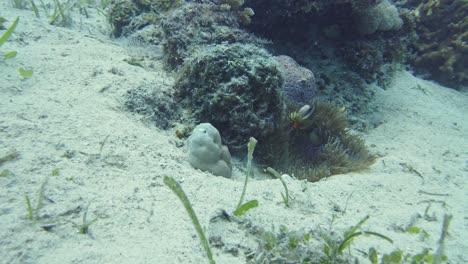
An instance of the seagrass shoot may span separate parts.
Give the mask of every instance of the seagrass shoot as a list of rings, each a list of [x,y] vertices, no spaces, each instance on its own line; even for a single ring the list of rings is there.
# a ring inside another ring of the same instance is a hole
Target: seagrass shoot
[[[89,230],[89,227],[99,219],[97,217],[90,221],[87,220],[88,211],[89,209],[90,204],[89,202],[84,211],[81,223],[78,224],[71,221],[67,221],[69,222],[76,228],[79,234],[88,234]]]
[[[281,196],[286,207],[289,207],[289,194],[288,189],[286,183],[282,177],[277,171],[270,167],[268,167],[267,170],[269,172],[274,176],[280,180],[285,190],[285,193],[281,193]]]
[[[248,145],[248,156],[247,165],[244,184],[241,196],[238,204],[234,213],[235,216],[241,216],[246,212],[249,210],[258,206],[258,201],[256,200],[251,200],[245,203],[243,203],[244,197],[246,192],[248,180],[251,174],[253,154],[257,141],[254,137],[250,137]]]
[[[17,17],[14,21],[3,34],[0,38],[0,47],[6,42],[11,35],[15,29],[19,22],[19,17]],[[16,57],[17,53],[17,51],[10,51],[4,54],[2,53],[0,53],[0,62]],[[6,19],[2,18],[0,20],[1,21],[0,26],[1,26],[3,22]]]
[[[0,38],[0,47],[7,41],[15,29],[19,22],[19,18],[18,16],[10,26]],[[18,70],[19,75],[24,78],[30,78],[33,74],[33,69],[29,67],[24,68],[20,67]],[[9,51],[4,54],[0,52],[0,62],[3,62],[7,60],[15,58],[17,55],[17,51]],[[4,18],[0,17],[0,27],[5,20]]]
[[[179,183],[172,177],[164,176],[164,184],[170,188],[179,199],[182,203],[186,210],[197,232],[201,242],[205,250],[208,259],[210,264],[214,264],[215,262],[207,239],[196,215],[195,211],[194,211],[188,198]]]
[[[24,194],[27,210],[27,216],[28,218],[31,222],[36,223],[40,220],[39,212],[41,208],[42,208],[44,195],[45,187],[48,181],[48,177],[46,177],[40,187],[39,192],[37,199],[36,206],[35,208],[32,208],[31,201],[28,195]]]

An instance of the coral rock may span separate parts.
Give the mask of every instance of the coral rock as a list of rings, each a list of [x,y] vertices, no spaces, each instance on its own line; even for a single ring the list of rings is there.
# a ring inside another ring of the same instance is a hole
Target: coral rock
[[[316,94],[317,87],[315,77],[312,71],[297,64],[297,62],[293,58],[284,55],[280,55],[275,57],[278,62],[282,65],[285,80],[284,85],[284,89],[285,97],[289,100],[296,104],[301,105],[311,103],[314,98]]]
[[[281,133],[286,133],[282,126],[286,123],[286,116],[282,94],[283,79],[279,64],[264,49],[248,44],[220,44],[216,45],[203,46],[193,52],[185,61],[183,66],[179,72],[175,87],[177,94],[184,106],[190,108],[194,119],[199,122],[209,122],[218,128],[223,136],[223,140],[234,154],[245,155],[246,140],[250,137],[254,137],[259,140],[259,146],[256,152],[260,161],[272,161],[274,156],[280,155],[287,141]]]
[[[385,0],[374,6],[360,10],[356,10],[353,15],[355,17],[355,21],[357,29],[360,33],[365,35],[374,33],[378,31],[382,31],[397,30],[401,28],[403,24],[403,20],[399,16],[398,9],[394,6],[387,0]]]

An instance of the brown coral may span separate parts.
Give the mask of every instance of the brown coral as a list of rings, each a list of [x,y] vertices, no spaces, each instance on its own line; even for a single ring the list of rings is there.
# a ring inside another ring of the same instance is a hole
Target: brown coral
[[[419,40],[414,47],[417,53],[414,63],[418,71],[429,75],[428,77],[447,85],[459,87],[468,85],[468,2],[460,0],[424,0],[412,13],[416,21],[416,30],[419,36]]]

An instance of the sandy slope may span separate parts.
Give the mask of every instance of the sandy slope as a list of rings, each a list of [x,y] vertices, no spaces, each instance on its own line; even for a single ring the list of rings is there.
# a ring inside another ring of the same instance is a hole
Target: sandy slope
[[[219,207],[232,212],[243,187],[241,168],[236,168],[234,180],[229,180],[195,170],[189,165],[183,148],[177,148],[174,131],[162,131],[141,121],[139,117],[122,110],[122,97],[132,87],[162,83],[169,86],[173,80],[163,72],[158,61],[149,71],[122,61],[129,56],[125,49],[98,33],[105,31],[104,20],[95,16],[93,23],[72,29],[49,26],[45,20],[36,19],[32,12],[10,9],[2,2],[0,14],[11,21],[18,15],[22,18],[11,40],[1,50],[18,50],[18,57],[0,65],[0,157],[11,151],[19,151],[19,159],[2,164],[0,170],[7,169],[11,172],[0,180],[0,263],[205,263],[206,259],[194,229],[181,204],[162,182],[163,175],[174,176],[183,186],[204,226],[208,226],[210,218]],[[389,90],[378,90],[374,105],[377,110],[369,119],[378,124],[365,137],[372,150],[383,156],[368,172],[334,176],[322,182],[310,184],[287,178],[292,198],[290,209],[280,204],[282,187],[278,180],[253,180],[248,187],[247,199],[258,199],[261,205],[247,214],[246,218],[256,225],[266,228],[283,224],[293,229],[333,228],[340,232],[356,223],[366,215],[372,216],[365,228],[388,235],[396,241],[393,245],[371,238],[357,239],[352,250],[366,250],[373,245],[380,251],[388,252],[398,247],[412,253],[420,252],[425,247],[436,249],[443,215],[448,213],[453,215],[446,251],[452,263],[467,263],[468,241],[468,193],[466,185],[468,170],[468,105],[468,95],[413,77],[409,72],[400,72]],[[44,205],[40,213],[45,221],[59,223],[49,233],[27,219],[23,193],[28,194],[35,206],[39,187],[46,177],[50,176],[46,187]],[[88,219],[99,218],[90,228],[90,235],[80,235],[69,221],[79,223],[88,203]],[[226,236],[243,245],[255,247],[255,241],[243,235],[243,231],[233,228]],[[220,263],[245,263],[242,253],[237,257],[215,250],[215,259]],[[400,231],[412,223],[428,232],[431,236],[423,241],[418,236]],[[20,66],[32,66],[35,72],[32,78],[22,81],[16,71]],[[430,202],[429,214],[436,216],[436,221],[428,221],[416,215],[423,215]],[[59,175],[49,176],[57,167]],[[107,138],[101,152],[100,144]]]

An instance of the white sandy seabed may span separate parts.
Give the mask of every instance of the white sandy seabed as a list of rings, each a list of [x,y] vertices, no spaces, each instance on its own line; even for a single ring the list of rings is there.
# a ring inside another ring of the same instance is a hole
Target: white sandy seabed
[[[153,68],[147,70],[127,63],[128,56],[126,49],[99,33],[107,30],[105,19],[96,15],[91,23],[76,22],[72,29],[48,25],[47,18],[37,19],[31,11],[13,9],[2,3],[0,14],[11,22],[20,15],[20,23],[1,51],[18,50],[18,56],[0,64],[0,158],[15,151],[20,157],[0,164],[0,170],[9,172],[0,178],[0,263],[206,263],[207,259],[188,215],[177,198],[162,182],[163,175],[173,176],[185,190],[203,226],[207,227],[214,212],[221,208],[232,214],[243,187],[243,167],[235,168],[233,179],[226,179],[193,169],[187,161],[185,149],[176,146],[177,139],[173,130],[164,131],[142,122],[140,117],[123,110],[123,96],[129,88],[155,83],[172,84],[174,80],[163,71],[160,62],[154,62]],[[415,254],[428,247],[434,252],[437,248],[444,214],[453,215],[444,251],[451,263],[468,263],[468,191],[466,185],[468,174],[468,95],[415,77],[411,73],[403,71],[397,74],[390,88],[384,90],[378,89],[374,103],[378,110],[370,118],[377,119],[379,124],[364,136],[372,151],[383,155],[368,171],[334,176],[316,183],[305,183],[286,176],[291,198],[289,209],[281,203],[282,186],[278,179],[249,181],[246,199],[257,199],[260,205],[243,216],[254,225],[268,229],[285,225],[291,230],[333,227],[339,234],[369,214],[365,228],[392,237],[394,244],[372,237],[360,237],[353,242],[351,250],[360,257],[373,245],[379,252],[387,253],[397,248]],[[47,176],[43,204],[39,214],[44,222],[58,222],[49,232],[28,220],[24,194],[28,195],[34,208],[40,187]],[[245,263],[242,251],[237,257],[213,248],[215,260],[219,263]],[[88,220],[99,219],[89,227],[89,235],[79,234],[71,222],[79,224],[88,204]],[[238,235],[240,245],[256,247],[240,230],[231,229],[227,231]],[[17,71],[18,67],[32,67],[35,71],[31,78],[22,80]],[[426,238],[403,231],[411,224],[430,234]],[[56,168],[59,175],[51,175]],[[425,212],[432,217],[423,218]]]

